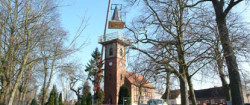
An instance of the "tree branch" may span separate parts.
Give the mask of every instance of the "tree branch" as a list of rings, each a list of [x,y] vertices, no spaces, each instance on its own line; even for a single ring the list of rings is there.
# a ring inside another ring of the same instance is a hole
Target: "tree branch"
[[[211,0],[201,0],[191,5],[187,5],[184,7],[193,7],[199,4],[200,3],[207,1],[213,1]]]
[[[234,0],[231,0],[227,8],[225,9],[224,13],[225,17],[231,9],[236,5],[242,1],[244,0],[238,0],[234,2]]]

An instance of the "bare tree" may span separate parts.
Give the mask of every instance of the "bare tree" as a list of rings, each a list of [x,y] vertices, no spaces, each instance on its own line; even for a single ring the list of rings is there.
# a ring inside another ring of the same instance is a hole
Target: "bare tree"
[[[67,56],[67,53],[68,55],[70,51],[67,50],[70,50],[65,48],[64,49],[63,44],[66,34],[65,32],[57,29],[52,29],[55,31],[47,33],[48,35],[52,35],[47,37],[51,39],[48,39],[42,40],[40,45],[41,57],[43,58],[42,62],[44,71],[44,80],[42,90],[43,88],[43,94],[42,105],[46,103],[45,102],[47,98],[48,90],[50,86],[54,73],[55,75],[55,70],[57,70],[57,69],[60,64],[61,63],[57,63],[58,60],[62,59],[62,58]]]
[[[33,57],[36,53],[35,49],[38,45],[39,39],[41,39],[41,34],[37,30],[40,26],[40,22],[53,11],[55,7],[53,6],[51,1],[27,1],[23,0],[19,1],[18,0],[12,1],[3,0],[0,2],[1,6],[1,18],[5,21],[2,21],[1,35],[2,41],[5,43],[1,47],[2,53],[5,55],[1,56],[2,60],[2,64],[7,66],[1,66],[7,72],[2,73],[2,88],[1,90],[3,94],[1,94],[1,104],[8,101],[8,105],[12,105],[13,101],[22,78],[24,72],[28,66],[32,65],[41,58]]]
[[[69,89],[74,92],[77,97],[77,105],[80,105],[81,104],[82,96],[83,96],[82,93],[83,85],[81,86],[75,87],[79,84],[83,84],[86,79],[84,75],[83,74],[83,70],[81,69],[81,65],[80,65],[75,62],[73,63],[74,62],[70,62],[68,63],[67,63],[60,67],[61,71],[60,70],[60,75],[61,77],[59,78],[66,78],[64,79],[69,80]]]
[[[143,92],[145,94],[143,91],[143,90],[147,90],[150,91],[150,89],[154,89],[150,82],[149,82],[155,75],[154,70],[155,68],[154,63],[151,62],[151,63],[145,58],[147,57],[143,57],[139,56],[135,61],[137,62],[132,62],[128,64],[129,68],[133,71],[131,72],[127,72],[127,74],[126,78],[130,78],[134,80],[133,86],[134,85],[138,90],[138,95],[137,99],[138,105],[142,102],[142,96]],[[149,96],[148,96],[148,98],[153,98]]]
[[[60,26],[58,19],[58,15],[56,11],[58,6],[57,1],[45,0],[15,0],[11,1],[7,0],[1,0],[0,3],[0,29],[0,57],[1,61],[0,70],[1,90],[0,99],[0,104],[6,104],[10,105],[14,104],[14,99],[19,99],[18,101],[24,101],[27,93],[28,93],[31,85],[30,81],[34,78],[32,75],[38,72],[37,68],[33,69],[34,65],[42,66],[45,74],[44,85],[43,104],[46,99],[47,92],[50,85],[55,70],[57,70],[58,65],[57,61],[76,51],[86,43],[84,43],[77,48],[74,45],[77,39],[81,34],[83,29],[85,28],[84,19],[81,26],[69,46],[65,46],[64,43],[67,35],[65,31]],[[20,98],[14,97],[20,95]]]
[[[227,16],[228,14],[232,9],[234,7],[238,4],[244,0],[198,0],[197,2],[189,6],[191,7],[195,6],[202,2],[211,2],[214,8],[216,19],[217,27],[219,32],[219,36],[222,46],[224,55],[223,56],[225,57],[228,70],[229,74],[230,86],[231,90],[232,102],[233,105],[242,105],[244,104],[244,100],[242,95],[241,84],[240,76],[237,62],[235,54],[233,50],[232,42],[229,37],[229,30],[227,24]]]
[[[208,35],[206,39],[207,43],[212,47],[211,52],[213,52],[209,55],[213,55],[211,57],[216,63],[216,65],[212,65],[216,67],[218,73],[221,80],[222,86],[223,86],[226,97],[224,98],[228,101],[231,101],[230,86],[228,82],[227,81],[228,75],[227,77],[227,72],[224,71],[224,66],[225,62],[223,54],[223,52],[219,37],[219,30],[217,29],[217,25],[215,20],[214,19],[215,17],[213,12],[210,12],[212,11],[208,9],[204,9],[202,13],[204,17],[204,19],[203,20],[199,20],[200,22],[200,26],[205,28],[207,31],[207,35]],[[248,28],[246,28],[246,24],[245,23],[240,21],[240,16],[236,16],[235,13],[230,13],[227,18],[230,21],[227,21],[228,26],[229,30],[229,36],[233,46],[234,46],[234,51],[236,55],[236,56],[240,58],[238,61],[240,63],[239,61],[243,58],[244,58],[250,55],[247,53],[249,50],[248,45],[249,47],[249,33],[247,32]]]
[[[192,100],[192,104],[196,105],[196,101],[192,83],[191,79],[202,67],[211,61],[205,59],[207,54],[210,47],[204,43],[203,39],[204,35],[201,34],[203,29],[196,26],[196,22],[195,19],[200,18],[193,13],[197,12],[192,10],[192,11],[187,8],[186,0],[168,1],[153,1],[143,0],[147,9],[145,13],[134,23],[132,23],[132,26],[127,28],[134,36],[135,42],[140,44],[150,46],[148,47],[138,47],[132,46],[132,48],[139,51],[143,53],[152,59],[156,63],[160,64],[159,69],[175,74],[179,79],[180,82],[181,98],[182,105],[186,105],[189,104],[188,93],[188,87],[189,85],[190,95]],[[196,70],[189,70],[189,67],[198,62],[202,62]]]

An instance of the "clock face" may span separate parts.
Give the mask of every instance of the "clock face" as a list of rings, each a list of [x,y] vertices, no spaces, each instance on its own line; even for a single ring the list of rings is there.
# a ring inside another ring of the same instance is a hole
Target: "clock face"
[[[109,62],[109,66],[112,66],[112,62]]]

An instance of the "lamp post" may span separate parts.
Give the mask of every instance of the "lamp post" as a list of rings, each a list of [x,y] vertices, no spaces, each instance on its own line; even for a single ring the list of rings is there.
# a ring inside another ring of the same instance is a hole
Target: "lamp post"
[[[123,105],[132,105],[130,103],[130,97],[123,97]],[[128,103],[129,103],[130,104],[128,104]]]
[[[126,97],[123,97],[123,104],[124,105],[124,101],[125,103],[127,101]]]

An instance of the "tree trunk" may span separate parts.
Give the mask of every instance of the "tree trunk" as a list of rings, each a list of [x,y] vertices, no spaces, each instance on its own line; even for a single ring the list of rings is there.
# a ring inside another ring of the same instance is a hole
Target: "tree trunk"
[[[229,85],[225,79],[224,74],[220,74],[220,78],[222,82],[223,89],[225,94],[225,98],[227,101],[231,101],[231,95],[230,92],[231,94],[230,89]]]
[[[231,101],[230,89],[229,85],[226,80],[226,77],[223,71],[223,58],[220,53],[218,44],[215,46],[216,61],[218,68],[217,67],[219,74],[222,84],[225,95],[225,99],[228,101]],[[219,39],[217,39],[216,38],[217,42],[219,42]],[[215,37],[217,38],[217,36]]]
[[[186,72],[188,72],[186,68],[187,68],[185,64],[186,64],[185,61],[183,46],[183,40],[182,35],[177,36],[179,37],[177,41],[179,43],[176,45],[178,54],[179,65],[178,63],[179,68],[179,72],[181,75],[179,78],[180,84],[181,100],[181,105],[189,105],[188,93],[187,88],[187,81]]]
[[[28,59],[28,54],[25,54],[24,59],[22,63],[21,67],[18,73],[17,78],[15,82],[13,90],[12,90],[8,105],[13,105],[13,101],[17,90],[20,83],[21,78],[24,70],[26,66],[26,63]]]
[[[7,87],[5,90],[4,99],[4,103],[7,104],[9,100],[11,90],[11,86],[12,88],[13,86],[11,82],[6,82],[8,83],[6,87]]]
[[[184,70],[186,70],[184,66],[185,63],[183,62],[185,62],[184,57],[184,53],[182,51],[184,50],[182,50],[178,52],[179,60],[180,64],[179,62],[179,70],[180,74],[182,74],[179,78],[180,84],[181,100],[181,105],[189,105],[188,93],[187,86],[187,81],[186,72],[189,72]],[[178,46],[177,48],[179,48]]]
[[[23,102],[26,100],[26,96],[28,89],[29,84],[30,82],[32,70],[31,67],[28,67],[28,71],[25,73],[25,77],[24,84],[21,88],[22,90],[20,94],[21,94],[20,97],[20,101]]]
[[[167,72],[166,83],[166,89],[164,95],[166,97],[164,97],[167,101],[168,103],[170,91],[170,74],[172,73]]]
[[[45,75],[44,78],[42,91],[43,93],[42,94],[42,98],[41,105],[44,105],[47,97],[47,91],[49,90],[46,89],[47,75],[48,75],[47,64],[44,63],[47,63],[47,60],[45,60],[43,61],[44,65],[44,71]]]
[[[1,85],[0,96],[0,105],[4,104],[4,97],[5,89],[4,89],[7,83],[6,82],[4,78],[5,78],[3,71],[4,71],[3,63],[4,63],[2,55],[2,28],[4,24],[2,24],[0,28],[0,48],[1,46],[0,51],[0,65],[1,63],[0,70]]]
[[[181,105],[189,105],[188,93],[187,88],[187,81],[186,72],[189,72],[185,70],[188,70],[186,66],[184,53],[183,40],[182,26],[180,25],[179,28],[179,30],[177,30],[177,33],[179,33],[177,38],[177,42],[176,46],[178,55],[178,59],[179,73],[182,75],[179,78],[180,84],[181,100]],[[181,20],[180,23],[181,24],[182,24],[182,19],[179,20]]]
[[[138,101],[138,105],[140,105],[141,101],[140,103],[141,97],[141,86],[137,87],[139,88],[139,94]]]
[[[48,69],[47,63],[48,61],[47,60],[49,59],[45,59],[44,66],[45,71],[45,75],[43,89],[43,94],[42,105],[44,105],[47,98],[47,94],[49,89],[49,85],[50,86],[53,75],[54,68],[56,59],[56,53],[53,58],[52,65],[51,66],[51,70],[49,76],[48,83],[47,83]]]
[[[179,78],[180,82],[180,86],[181,98],[181,105],[189,105],[188,93],[187,95],[188,91],[187,90],[187,81],[186,77],[181,77],[183,78]]]
[[[192,80],[191,82],[191,77],[190,77],[188,72],[186,72],[187,78],[188,83],[189,87],[190,98],[192,102],[192,105],[197,105],[195,93],[193,87]]]
[[[0,96],[0,105],[4,104],[5,100],[4,102],[6,90],[7,86],[6,88],[7,83],[4,79],[3,81],[4,77],[5,76],[1,76],[2,82],[2,86]]]
[[[232,105],[244,105],[244,102],[241,87],[241,83],[240,76],[237,63],[235,53],[234,55],[232,44],[229,38],[228,27],[227,29],[226,21],[226,17],[223,11],[223,5],[220,5],[220,3],[214,1],[213,4],[215,10],[216,16],[216,21],[219,32],[220,40],[222,44],[223,51],[227,66],[229,74],[230,84],[232,100]]]
[[[13,59],[14,51],[13,47],[14,43],[13,38],[14,30],[15,29],[11,28],[10,38],[9,39],[5,39],[5,41],[7,40],[9,41],[9,45],[7,46],[8,50],[7,48],[7,53],[4,59],[2,60],[1,61],[2,65],[2,69],[3,71],[1,75],[2,88],[1,91],[0,102],[1,104],[4,103],[8,102],[9,98],[9,93],[11,89],[12,82],[11,81],[13,80],[14,76],[13,77],[14,71],[14,67],[13,69],[14,61]]]
[[[230,81],[231,92],[232,100],[232,105],[244,105],[244,101],[243,99],[241,87],[241,83],[240,76],[236,59],[236,56],[234,54],[231,42],[230,41],[227,27],[226,26],[226,21],[225,19],[221,20],[217,19],[217,23],[220,35],[220,39],[222,43],[223,50],[225,59],[226,59],[226,62],[228,69]]]

